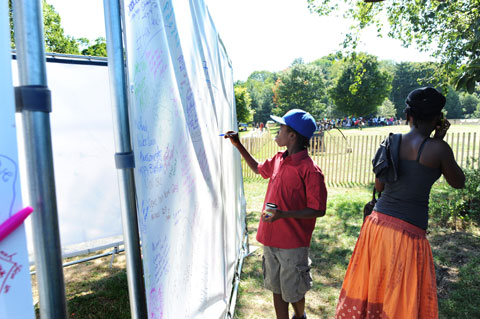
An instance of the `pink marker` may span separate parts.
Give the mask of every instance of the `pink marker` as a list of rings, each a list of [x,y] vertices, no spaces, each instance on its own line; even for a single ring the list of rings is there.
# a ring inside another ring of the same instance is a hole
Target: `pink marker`
[[[33,208],[29,206],[27,206],[10,217],[0,225],[0,241],[1,241],[11,233],[18,227],[22,224],[25,219],[33,212]]]

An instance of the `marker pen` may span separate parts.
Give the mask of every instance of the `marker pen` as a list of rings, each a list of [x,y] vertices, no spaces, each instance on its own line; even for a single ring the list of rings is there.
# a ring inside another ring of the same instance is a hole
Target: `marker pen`
[[[6,237],[23,223],[24,220],[33,212],[33,208],[29,206],[28,206],[16,213],[10,217],[0,225],[0,241],[4,239]]]

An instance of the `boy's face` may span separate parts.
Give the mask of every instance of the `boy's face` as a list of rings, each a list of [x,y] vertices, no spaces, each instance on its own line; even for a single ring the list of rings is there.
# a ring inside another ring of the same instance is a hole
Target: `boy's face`
[[[287,146],[287,145],[289,141],[289,134],[292,132],[289,132],[286,125],[280,125],[280,129],[277,133],[276,138],[275,136],[275,141],[279,147]]]

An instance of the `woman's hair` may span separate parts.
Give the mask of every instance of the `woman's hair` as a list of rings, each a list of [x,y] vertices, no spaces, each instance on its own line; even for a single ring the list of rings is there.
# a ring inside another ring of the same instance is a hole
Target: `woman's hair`
[[[302,135],[289,126],[287,125],[286,124],[287,130],[288,132],[292,132],[296,134],[297,138],[297,144],[301,146],[302,148],[307,149],[311,146],[310,145],[309,141],[310,139]]]
[[[425,87],[416,89],[409,93],[405,102],[407,107],[404,110],[405,113],[413,118],[414,127],[418,127],[418,123],[431,120],[436,116],[440,114],[443,107],[445,106],[446,100],[445,96],[436,89],[432,87]]]

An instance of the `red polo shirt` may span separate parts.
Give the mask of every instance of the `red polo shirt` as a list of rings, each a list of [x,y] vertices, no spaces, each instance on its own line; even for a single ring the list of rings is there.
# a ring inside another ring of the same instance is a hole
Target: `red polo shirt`
[[[258,170],[263,178],[270,178],[263,209],[268,201],[277,204],[279,210],[287,211],[296,210],[301,210],[308,207],[317,210],[326,210],[327,191],[324,181],[324,176],[321,170],[308,155],[308,151],[304,150],[288,157],[286,151],[277,153],[274,157],[258,165]],[[316,222],[316,218],[305,219],[287,218],[283,218],[270,223],[260,221],[256,237],[258,241],[267,246],[286,249],[302,247],[309,247],[312,235]]]

